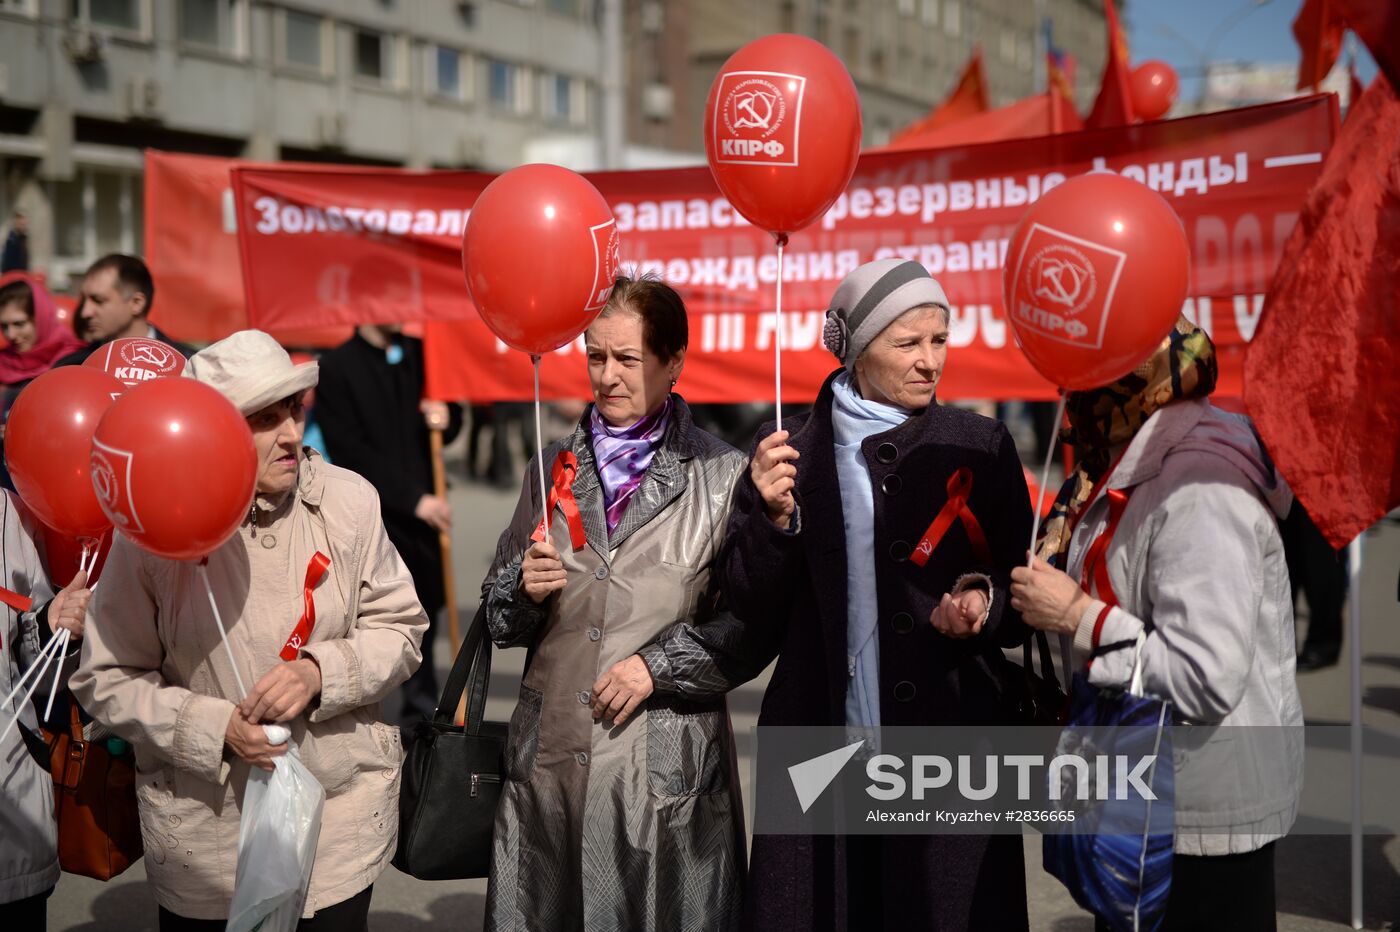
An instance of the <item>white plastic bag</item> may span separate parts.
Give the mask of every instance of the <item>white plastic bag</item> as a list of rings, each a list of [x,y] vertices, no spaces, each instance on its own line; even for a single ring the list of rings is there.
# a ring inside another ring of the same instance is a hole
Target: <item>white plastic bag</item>
[[[239,850],[235,888],[226,932],[293,932],[301,916],[318,841],[325,795],[323,788],[301,761],[292,747],[288,753],[275,759],[275,770],[270,773],[255,767],[249,775],[241,816]],[[286,728],[266,725],[271,743],[286,741]]]

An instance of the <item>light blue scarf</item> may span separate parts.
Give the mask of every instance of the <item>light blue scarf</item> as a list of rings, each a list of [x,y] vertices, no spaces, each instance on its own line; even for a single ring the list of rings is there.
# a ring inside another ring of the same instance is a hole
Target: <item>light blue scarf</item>
[[[866,438],[899,427],[912,415],[908,410],[862,399],[850,374],[844,371],[834,380],[832,414],[837,469],[844,520],[847,569],[847,631],[848,677],[845,706],[847,726],[875,727],[880,724],[878,614],[874,536],[873,489],[861,445]]]

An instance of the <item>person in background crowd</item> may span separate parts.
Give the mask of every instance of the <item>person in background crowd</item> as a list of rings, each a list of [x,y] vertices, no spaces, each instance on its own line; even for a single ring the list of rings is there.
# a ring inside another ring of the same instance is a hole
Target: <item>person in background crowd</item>
[[[65,328],[59,320],[57,308],[47,290],[29,275],[22,272],[11,272],[0,277],[0,333],[8,343],[0,352],[0,385],[15,391],[50,368],[62,357],[83,347],[83,342]]]
[[[577,518],[564,508],[551,514],[548,537],[533,535],[544,514],[535,462],[528,464],[516,512],[500,539],[482,591],[490,635],[499,647],[527,646],[531,653],[505,752],[506,780],[496,818],[485,927],[489,930],[731,930],[738,926],[744,875],[743,809],[725,692],[737,683],[719,669],[739,635],[712,574],[736,477],[745,465],[740,453],[694,427],[686,404],[672,389],[682,373],[689,328],[681,296],[660,280],[621,278],[586,336],[587,366],[594,398],[572,435],[542,450],[546,470],[577,504]]]
[[[198,574],[200,562],[157,558],[118,535],[104,569],[79,669],[69,685],[86,711],[134,746],[147,875],[159,904],[159,930],[223,930],[234,890],[241,804],[250,766],[268,770],[288,746],[270,744],[263,723],[285,723],[301,759],[327,794],[301,929],[365,932],[373,882],[389,864],[396,847],[401,751],[399,728],[381,722],[379,703],[410,676],[422,658],[418,648],[427,623],[407,569],[385,534],[376,493],[367,481],[303,448],[304,393],[317,382],[317,363],[295,364],[270,335],[242,330],[193,356],[185,374],[220,390],[248,420],[258,460],[256,495],[248,516],[236,533],[207,558],[207,574],[250,694],[243,698]],[[330,560],[314,592],[315,622],[301,647],[297,647],[308,569],[320,554]]]
[[[1346,550],[1339,552],[1333,549],[1301,504],[1295,501],[1281,527],[1295,607],[1300,591],[1307,600],[1309,616],[1306,638],[1297,658],[1297,668],[1301,673],[1336,665],[1342,648],[1343,611],[1348,589],[1348,567]]]
[[[149,322],[148,317],[155,300],[155,284],[145,263],[138,257],[122,254],[110,254],[99,259],[90,266],[83,279],[80,304],[74,316],[75,333],[88,345],[58,360],[57,365],[80,365],[100,346],[116,339],[144,337],[168,343],[189,358],[194,349],[170,338]]]
[[[315,413],[332,461],[366,478],[378,493],[385,531],[408,567],[429,621],[422,647],[424,662],[402,688],[398,722],[406,729],[423,717],[431,717],[439,697],[433,658],[434,635],[445,600],[443,559],[438,534],[451,530],[452,514],[450,502],[434,493],[433,467],[430,456],[429,428],[443,431],[443,443],[451,443],[462,426],[461,406],[423,400],[424,370],[422,340],[405,336],[397,325],[364,325],[345,343],[322,356]]]
[[[0,277],[0,333],[8,343],[0,352],[0,423],[0,448],[3,444],[5,426],[11,406],[21,390],[33,379],[53,366],[58,359],[84,345],[59,320],[54,302],[45,288],[27,273],[11,272]],[[11,489],[8,471],[0,460],[0,485]]]
[[[942,288],[918,262],[892,259],[867,263],[845,277],[832,298],[823,339],[841,365],[825,382],[810,413],[761,428],[748,470],[739,482],[720,565],[723,591],[744,627],[743,661],[760,670],[778,656],[759,719],[759,726],[843,726],[862,731],[883,726],[1010,724],[1003,686],[1006,664],[1001,648],[1023,644],[1028,632],[1007,600],[1011,569],[1023,560],[1033,521],[1022,464],[1007,429],[995,420],[936,402],[936,390],[948,358],[949,304]],[[1025,930],[1028,922],[1022,840],[1007,835],[754,836],[745,909],[746,927],[757,930],[880,929]],[[953,497],[957,482],[977,523],[956,522],[936,541],[925,535]]]
[[[28,236],[28,223],[26,215],[17,210],[13,215],[10,230],[4,243],[3,253],[0,257],[0,274],[16,271],[27,271],[29,267]]]
[[[1302,746],[1279,726],[1302,726],[1303,717],[1295,673],[1295,641],[1290,584],[1278,523],[1293,500],[1246,419],[1220,410],[1207,400],[1217,381],[1216,351],[1207,334],[1183,317],[1150,359],[1114,384],[1068,395],[1067,410],[1078,465],[1061,489],[1037,546],[1034,566],[1014,569],[1010,602],[1034,628],[1071,636],[1091,685],[1127,688],[1140,649],[1143,692],[1172,702],[1179,720],[1205,726],[1274,726],[1236,729],[1234,752],[1205,779],[1176,782],[1174,856],[1163,930],[1271,930],[1275,928],[1274,841],[1288,832],[1296,815],[1302,779]],[[1244,742],[1259,734],[1278,735],[1278,760],[1245,751]],[[1109,584],[1080,587],[1089,553],[1101,551],[1106,573],[1091,565],[1087,574]],[[1090,547],[1106,534],[1106,551]]]
[[[53,680],[52,669],[45,672],[29,704],[21,705],[24,689],[0,710],[0,729],[18,713],[19,721],[0,743],[0,926],[8,932],[43,932],[46,928],[47,901],[60,876],[48,746],[38,731],[37,712],[46,703]],[[75,639],[81,639],[90,595],[81,572],[55,596],[36,546],[40,530],[38,522],[12,492],[2,494],[0,504],[0,585],[34,600],[33,609],[22,612],[7,604],[0,607],[0,695],[7,695],[60,628],[67,628]],[[68,657],[55,662],[76,665],[79,643],[73,643]]]

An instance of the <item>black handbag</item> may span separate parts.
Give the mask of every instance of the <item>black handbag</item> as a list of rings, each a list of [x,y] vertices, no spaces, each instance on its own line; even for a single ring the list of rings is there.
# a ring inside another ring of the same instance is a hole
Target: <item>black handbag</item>
[[[1065,722],[1068,711],[1068,699],[1056,676],[1047,636],[1044,631],[1038,631],[1023,644],[1023,662],[1019,666],[1008,661],[1006,666],[1010,668],[1004,681],[1007,693],[1008,711],[1012,723],[1024,725],[1060,725]],[[1040,674],[1036,674],[1032,656],[1031,640],[1036,642],[1040,663]]]
[[[507,723],[482,722],[490,674],[491,642],[486,632],[485,607],[480,608],[457,655],[432,719],[416,723],[405,758],[400,796],[398,847],[392,864],[401,871],[421,880],[485,878],[490,871],[493,825],[501,792]],[[464,691],[467,695],[465,724],[454,724],[455,713]]]

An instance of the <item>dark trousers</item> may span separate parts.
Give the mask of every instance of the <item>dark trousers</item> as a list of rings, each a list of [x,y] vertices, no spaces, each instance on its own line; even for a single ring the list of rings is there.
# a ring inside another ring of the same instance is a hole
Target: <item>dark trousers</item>
[[[1274,872],[1275,844],[1271,842],[1258,850],[1242,854],[1215,856],[1174,855],[1171,887],[1165,916],[1158,932],[1274,932],[1277,927]],[[1109,926],[1101,920],[1096,920],[1096,932],[1108,932]]]
[[[298,932],[368,932],[367,918],[373,889],[372,885],[349,899],[317,911],[313,917],[301,919],[297,926]],[[199,920],[184,918],[159,907],[159,932],[222,932],[227,924],[227,920]]]
[[[414,724],[419,721],[432,718],[439,699],[439,687],[434,662],[434,644],[438,623],[439,611],[425,606],[428,613],[429,623],[424,633],[421,645],[422,660],[419,667],[402,685],[399,690],[401,702],[398,725],[410,734]]]
[[[9,932],[45,932],[47,924],[47,900],[55,888],[51,888],[34,896],[0,905],[0,927]]]
[[[1332,548],[1302,506],[1295,502],[1281,526],[1282,535],[1295,604],[1300,590],[1306,598],[1310,616],[1305,647],[1333,655],[1339,651],[1342,639],[1342,611],[1347,592],[1348,573],[1345,554],[1340,554]]]

